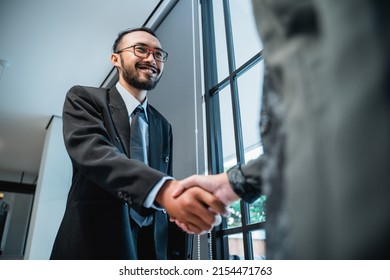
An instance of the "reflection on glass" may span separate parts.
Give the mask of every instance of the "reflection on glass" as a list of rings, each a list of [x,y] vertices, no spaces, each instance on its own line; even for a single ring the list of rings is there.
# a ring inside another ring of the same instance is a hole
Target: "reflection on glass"
[[[228,236],[229,255],[229,259],[232,260],[243,260],[245,259],[244,254],[243,239],[243,235],[241,234],[234,234]]]
[[[257,32],[257,29],[253,13],[251,0],[238,0],[234,1],[229,1],[231,17],[234,49],[236,66],[237,69],[259,52],[263,48],[262,43]]]
[[[251,223],[265,222],[266,220],[265,206],[266,196],[264,195],[262,195],[255,201],[249,205],[250,223],[253,224]]]
[[[225,78],[229,75],[229,70],[226,43],[224,14],[222,0],[213,0],[214,21],[215,41],[216,52],[217,68],[218,82],[222,81]]]
[[[251,232],[252,243],[253,253],[253,258],[256,260],[262,260],[266,259],[266,255],[265,236],[266,238],[265,230],[261,229],[263,230],[255,231]]]

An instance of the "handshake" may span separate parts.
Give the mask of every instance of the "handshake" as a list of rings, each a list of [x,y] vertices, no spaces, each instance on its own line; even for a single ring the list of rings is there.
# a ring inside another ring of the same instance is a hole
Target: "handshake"
[[[157,195],[156,201],[165,208],[170,217],[171,222],[175,222],[181,229],[188,233],[203,234],[209,231],[221,222],[221,216],[228,216],[227,206],[241,198],[233,191],[226,173],[221,174],[205,176],[201,175],[194,175],[180,181],[174,180],[166,182]]]

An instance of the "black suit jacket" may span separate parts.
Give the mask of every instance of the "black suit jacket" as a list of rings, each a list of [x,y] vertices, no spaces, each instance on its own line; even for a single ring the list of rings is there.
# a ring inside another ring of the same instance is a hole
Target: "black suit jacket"
[[[150,259],[165,259],[183,255],[184,246],[174,248],[174,244],[168,244],[168,239],[175,240],[183,240],[184,233],[173,227],[168,234],[168,221],[165,212],[143,208],[143,202],[155,184],[165,175],[172,175],[172,129],[167,120],[152,106],[148,104],[149,134],[149,167],[138,161],[129,158],[130,129],[127,108],[116,87],[109,89],[75,86],[67,93],[63,111],[63,130],[65,145],[70,156],[73,168],[72,184],[69,193],[65,213],[54,243],[51,259],[139,259],[139,252],[150,252],[143,256]],[[138,227],[129,215],[130,207],[143,215],[154,215],[153,225],[149,227],[149,231],[141,234]],[[138,245],[142,249],[137,252],[137,241],[141,235],[143,243]],[[167,256],[168,245],[170,251]]]

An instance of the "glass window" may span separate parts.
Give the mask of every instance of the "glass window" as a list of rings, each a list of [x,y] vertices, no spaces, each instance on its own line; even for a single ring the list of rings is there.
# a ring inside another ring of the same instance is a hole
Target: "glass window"
[[[250,221],[250,223],[255,223],[264,222],[266,221],[265,208],[266,196],[264,195],[262,195],[255,201],[249,205]]]
[[[259,127],[259,122],[263,81],[263,64],[261,51],[262,45],[257,33],[252,13],[251,0],[217,0],[213,1],[201,0],[203,24],[202,23],[205,61],[208,66],[204,68],[205,80],[206,122],[209,122],[207,134],[212,147],[207,147],[210,172],[212,174],[227,170],[239,162],[244,163],[256,158],[262,154],[262,150]],[[265,259],[265,238],[264,223],[266,219],[265,206],[266,197],[262,196],[251,204],[239,200],[228,208],[231,214],[222,224],[213,231],[212,243],[215,247],[213,259]],[[214,34],[210,34],[209,30],[214,30]]]
[[[244,252],[243,235],[241,234],[233,234],[228,236],[229,254],[229,259],[232,260],[238,260],[245,259],[244,256]]]
[[[220,111],[221,127],[221,132],[223,141],[222,145],[223,149],[224,171],[225,171],[232,166],[234,166],[237,162],[235,150],[235,141],[233,120],[232,103],[231,95],[229,86],[224,88],[224,89],[220,91],[219,96]]]
[[[214,17],[214,25],[215,43],[217,52],[216,53],[218,81],[221,81],[229,75],[229,71],[227,51],[226,45],[225,26],[223,4],[221,0],[212,0],[213,5]]]
[[[263,82],[263,67],[264,69],[263,60],[247,71],[237,79],[239,96],[241,121],[243,138],[243,142],[245,154],[245,162],[252,158],[256,157],[253,153],[257,153],[260,145],[260,132],[259,127],[260,115],[261,101]]]
[[[227,219],[227,227],[229,228],[233,228],[238,227],[242,225],[242,220],[241,222],[242,217],[240,207],[240,201],[236,201],[236,202],[229,206],[228,209],[230,215]]]
[[[235,59],[236,67],[238,68],[259,52],[262,48],[262,44],[257,34],[257,29],[253,15],[252,6],[251,0],[233,0],[229,1],[231,18],[233,41],[235,54]]]
[[[266,259],[266,255],[265,238],[265,229],[251,232],[252,245],[253,251],[253,259],[257,260],[261,260]]]

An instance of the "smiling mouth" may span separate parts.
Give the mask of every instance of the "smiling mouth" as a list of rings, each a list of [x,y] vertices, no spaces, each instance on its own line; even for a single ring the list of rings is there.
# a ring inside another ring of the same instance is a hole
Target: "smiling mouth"
[[[159,71],[158,70],[157,68],[149,65],[139,65],[137,68],[141,70],[142,72],[147,74],[150,75],[157,75]]]

